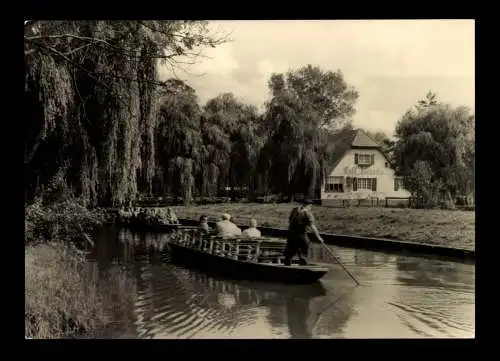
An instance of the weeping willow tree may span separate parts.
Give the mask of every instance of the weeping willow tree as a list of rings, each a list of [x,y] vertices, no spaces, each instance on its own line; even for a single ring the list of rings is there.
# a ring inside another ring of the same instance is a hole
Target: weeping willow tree
[[[350,123],[350,118],[354,112],[354,105],[358,97],[357,91],[346,83],[341,72],[323,71],[319,68],[308,65],[295,71],[290,71],[286,74],[273,74],[269,82],[272,97],[267,107],[265,124],[270,128],[269,137],[260,155],[258,171],[267,180],[269,188],[273,192],[285,194],[291,200],[294,194],[299,193],[310,196],[315,196],[326,170],[332,145],[327,143],[328,133],[344,127]]]
[[[223,93],[207,102],[205,106],[202,120],[203,148],[199,178],[199,185],[204,194],[213,196],[229,187],[231,196],[235,196],[235,189],[239,189],[241,193],[253,192],[256,165],[259,152],[263,144],[261,119],[256,108],[240,101],[231,93]]]
[[[455,107],[438,100],[435,94],[429,92],[424,100],[419,101],[417,105],[408,110],[397,124],[395,134],[397,140],[394,147],[393,159],[398,171],[404,176],[405,188],[424,202],[424,206],[430,207],[435,205],[441,200],[449,201],[449,206],[454,206],[457,197],[465,197],[471,202],[474,193],[475,147],[475,116],[469,108],[461,106]]]
[[[199,171],[197,175],[197,186],[200,191],[200,195],[212,197],[217,195],[227,175],[229,164],[229,156],[231,149],[230,139],[228,134],[216,121],[216,119],[212,118],[210,112],[205,110],[201,120],[201,127],[203,144],[199,161]]]
[[[157,151],[158,171],[163,173],[162,179],[164,187],[163,192],[173,194],[176,202],[181,197],[186,205],[191,201],[194,185],[194,179],[195,165],[201,156],[200,151],[202,144],[200,129],[200,120],[201,110],[198,104],[195,90],[180,80],[170,79],[163,83],[160,89],[160,107],[157,131]]]
[[[203,141],[204,149],[202,161],[206,171],[203,168],[201,176],[203,193],[211,196],[215,196],[227,186],[230,186],[231,171],[232,165],[231,153],[232,147],[232,133],[239,122],[242,105],[231,93],[223,93],[212,99],[208,100],[203,109]]]
[[[204,47],[210,46],[214,47],[227,40],[223,37],[217,38],[209,33],[206,22],[192,21],[27,21],[25,25],[24,39],[25,65],[25,101],[28,117],[25,121],[25,191],[28,202],[45,185],[61,166],[69,164],[66,177],[69,185],[91,205],[116,205],[135,197],[138,191],[149,191],[154,173],[154,134],[157,116],[157,67],[162,63],[174,67],[178,66],[180,58],[197,58]]]
[[[259,178],[256,173],[258,165],[259,155],[264,145],[266,137],[264,130],[262,117],[258,113],[256,107],[249,105],[243,105],[241,109],[239,122],[233,130],[231,137],[232,142],[231,159],[232,166],[231,169],[231,178],[230,182],[233,186],[241,189],[243,194],[248,194],[248,196],[253,197],[259,184]]]
[[[247,105],[239,101],[230,93],[222,94],[208,101],[202,110],[199,106],[195,90],[183,82],[176,79],[168,79],[160,88],[159,107],[156,144],[158,178],[157,194],[172,194],[175,203],[182,197],[184,204],[188,204],[194,195],[213,197],[219,195],[228,185],[231,189],[238,188],[244,191],[252,190],[258,154],[262,145],[261,128],[261,119],[255,107]]]

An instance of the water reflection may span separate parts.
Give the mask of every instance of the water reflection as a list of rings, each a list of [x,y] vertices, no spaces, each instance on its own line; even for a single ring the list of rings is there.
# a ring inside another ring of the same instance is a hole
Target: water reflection
[[[444,337],[458,336],[463,337],[474,333],[474,313],[470,312],[471,288],[475,281],[475,274],[473,265],[446,262],[438,260],[423,260],[416,258],[398,256],[396,260],[396,265],[398,270],[397,279],[399,283],[412,287],[398,287],[398,300],[388,303],[394,307],[396,313],[407,327],[412,328],[414,332],[424,337],[431,337],[436,330]]]
[[[287,325],[290,336],[303,338],[313,336],[308,322],[310,301],[315,298],[325,296],[325,290],[320,283],[308,287],[292,288],[293,292],[284,287],[277,291],[264,284],[257,284],[212,278],[202,273],[168,265],[153,267],[142,267],[143,274],[140,289],[140,299],[136,306],[136,312],[139,316],[136,325],[140,337],[157,338],[228,337],[232,335],[238,337],[264,337],[268,331],[268,321],[266,315],[277,315],[281,309],[285,310],[285,316],[273,320],[280,326]],[[273,332],[267,335],[272,336]]]
[[[117,327],[112,337],[157,338],[280,338],[403,337],[474,337],[474,266],[341,248],[335,248],[342,261],[363,283],[357,288],[321,246],[313,245],[310,256],[317,261],[331,263],[332,269],[319,283],[309,286],[289,286],[214,278],[202,273],[172,265],[165,245],[168,235],[135,234],[122,230],[96,245],[91,257],[99,266],[101,276],[118,269],[124,270],[132,285],[117,292]]]
[[[354,258],[354,264],[359,266],[370,267],[375,267],[382,266],[387,264],[391,258],[391,255],[383,253],[369,252],[357,249],[353,250]]]
[[[410,257],[397,256],[396,261],[398,271],[398,281],[402,283],[414,286],[433,287],[441,288],[442,287],[458,289],[468,289],[470,284],[475,282],[475,270],[473,266],[466,264],[456,263],[437,260],[429,260]]]

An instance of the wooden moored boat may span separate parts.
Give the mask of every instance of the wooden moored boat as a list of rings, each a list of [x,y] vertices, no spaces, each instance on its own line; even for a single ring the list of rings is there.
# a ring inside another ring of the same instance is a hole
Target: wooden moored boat
[[[135,219],[120,219],[118,223],[121,227],[123,227],[139,232],[156,232],[160,233],[173,231],[178,229],[181,225],[179,223],[175,224],[171,224],[156,222],[149,223],[141,220]]]
[[[230,239],[203,235],[196,229],[181,227],[169,236],[168,249],[171,253],[172,261],[194,268],[223,275],[229,278],[266,281],[290,284],[308,284],[317,281],[329,271],[329,267],[318,263],[310,263],[306,265],[301,265],[294,263],[290,266],[282,265],[282,254],[287,242],[265,238],[234,238]]]

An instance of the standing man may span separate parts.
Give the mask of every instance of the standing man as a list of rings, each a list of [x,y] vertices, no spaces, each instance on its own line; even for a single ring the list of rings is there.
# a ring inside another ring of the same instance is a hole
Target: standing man
[[[314,234],[320,241],[323,241],[315,225],[315,220],[311,210],[312,200],[305,200],[301,206],[293,209],[290,214],[289,221],[288,235],[286,248],[284,253],[285,259],[284,261],[285,265],[291,265],[291,261],[294,256],[298,254],[301,265],[306,265],[307,263],[306,259],[310,241],[307,232],[310,227]]]

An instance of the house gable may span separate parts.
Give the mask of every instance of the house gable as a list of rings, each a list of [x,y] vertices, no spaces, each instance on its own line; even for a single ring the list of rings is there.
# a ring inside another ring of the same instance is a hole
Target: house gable
[[[363,131],[359,129],[354,130],[348,130],[333,134],[328,137],[328,142],[334,147],[329,161],[327,165],[327,173],[329,174],[333,171],[349,150],[354,149],[378,150],[388,161],[387,156],[384,152],[381,151],[381,146],[372,139]]]
[[[352,147],[346,151],[336,164],[327,174],[329,176],[335,176],[345,172],[345,167],[353,168],[358,168],[367,172],[373,171],[374,168],[379,169],[383,169],[384,173],[389,173],[394,174],[394,171],[386,159],[385,155],[380,149],[372,148],[362,148]],[[356,165],[356,158],[362,156],[371,156],[371,162],[369,163],[362,164],[360,159]]]
[[[377,143],[369,137],[366,133],[361,130],[357,130],[354,138],[352,142],[351,146],[357,148],[380,148],[380,144]]]

